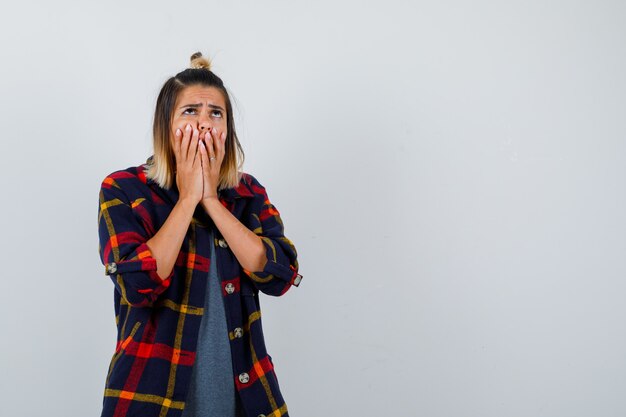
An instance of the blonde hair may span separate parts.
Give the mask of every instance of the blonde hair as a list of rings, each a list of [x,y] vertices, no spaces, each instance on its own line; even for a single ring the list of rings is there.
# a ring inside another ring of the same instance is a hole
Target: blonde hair
[[[230,97],[221,79],[211,71],[211,62],[199,52],[195,52],[190,59],[190,67],[180,72],[175,76],[168,79],[163,86],[158,96],[156,106],[153,125],[153,154],[146,162],[146,177],[153,180],[163,188],[170,188],[175,185],[175,171],[176,165],[175,158],[171,144],[171,122],[176,101],[181,91],[187,87],[197,85],[216,88],[222,92],[226,105],[227,135],[225,145],[225,155],[221,165],[218,183],[218,190],[235,187],[240,183],[245,155],[236,133]]]

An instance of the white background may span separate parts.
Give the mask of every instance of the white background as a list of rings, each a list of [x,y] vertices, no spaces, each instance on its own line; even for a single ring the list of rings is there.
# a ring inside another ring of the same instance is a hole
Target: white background
[[[113,286],[98,258],[97,217],[99,183],[110,172],[143,163],[151,153],[151,124],[157,92],[168,77],[187,67],[189,56],[198,49],[210,57],[235,100],[238,129],[247,157],[244,169],[257,177],[282,215],[286,234],[298,248],[303,283],[280,298],[262,296],[265,336],[291,416],[576,417],[626,415],[625,251],[626,121],[626,6],[620,1],[246,1],[14,2],[0,6],[1,228],[1,295],[0,416],[99,416],[107,367],[115,346]]]

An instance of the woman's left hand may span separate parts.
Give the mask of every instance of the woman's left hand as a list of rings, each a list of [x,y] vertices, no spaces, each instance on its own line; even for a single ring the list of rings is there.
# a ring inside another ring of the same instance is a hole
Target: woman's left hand
[[[212,129],[206,133],[204,139],[200,141],[199,147],[201,156],[203,177],[203,195],[202,199],[217,197],[217,188],[219,180],[220,170],[225,153],[225,146],[226,132],[218,132]]]

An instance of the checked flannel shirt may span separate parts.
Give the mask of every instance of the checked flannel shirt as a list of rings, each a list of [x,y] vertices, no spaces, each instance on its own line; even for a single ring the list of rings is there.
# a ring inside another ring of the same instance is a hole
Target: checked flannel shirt
[[[117,343],[107,374],[104,393],[102,417],[177,417],[182,415],[196,353],[196,347],[205,298],[210,259],[210,244],[216,245],[216,259],[226,314],[232,359],[234,384],[247,416],[288,416],[287,407],[280,391],[271,356],[267,353],[263,335],[258,291],[275,296],[283,295],[291,286],[298,286],[302,277],[299,273],[295,246],[284,234],[282,221],[276,208],[269,200],[265,189],[251,174],[243,173],[239,186],[218,192],[219,201],[239,220],[262,239],[268,259],[263,271],[248,271],[242,268],[215,225],[201,205],[197,206],[172,272],[166,277],[158,276],[156,260],[145,242],[156,233],[166,220],[178,199],[178,188],[165,189],[145,176],[146,164],[110,173],[102,182],[99,197],[98,221],[100,258],[114,285],[114,304],[117,329]],[[209,242],[209,227],[215,232],[213,242]]]

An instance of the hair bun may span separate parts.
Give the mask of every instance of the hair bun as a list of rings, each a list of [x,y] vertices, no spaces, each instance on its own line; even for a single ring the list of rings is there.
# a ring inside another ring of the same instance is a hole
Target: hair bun
[[[192,53],[190,60],[190,68],[195,69],[205,69],[210,70],[211,66],[211,64],[209,60],[202,56],[201,52],[197,52],[193,54]]]

